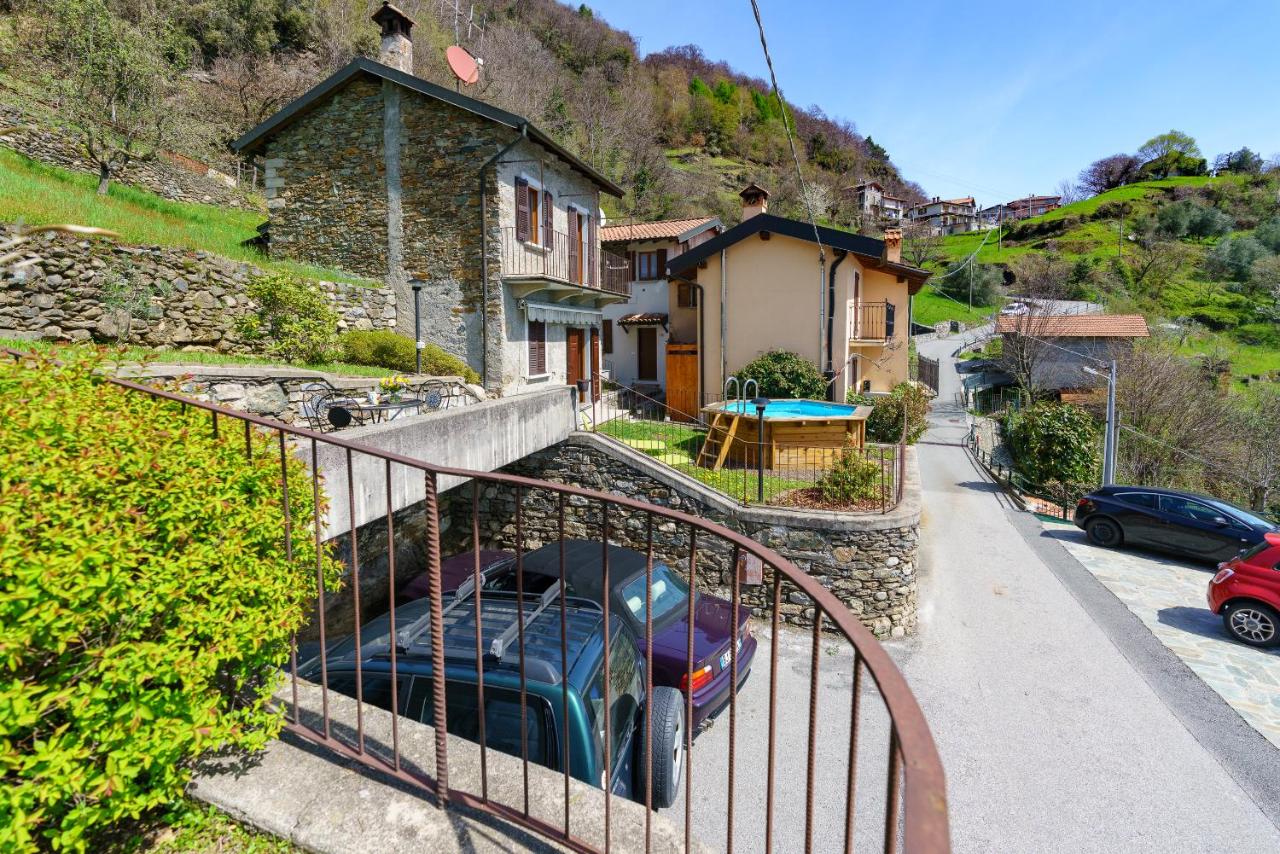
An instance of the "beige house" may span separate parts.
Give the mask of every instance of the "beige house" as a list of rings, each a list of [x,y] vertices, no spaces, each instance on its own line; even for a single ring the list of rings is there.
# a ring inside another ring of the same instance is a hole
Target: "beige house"
[[[780,349],[795,352],[816,364],[833,381],[829,397],[842,402],[850,389],[882,394],[908,378],[908,342],[912,296],[921,289],[930,272],[901,263],[901,233],[891,228],[882,240],[818,226],[768,214],[767,192],[753,185],[743,191],[744,219],[739,225],[667,262],[670,283],[667,397],[674,409],[681,400],[699,405],[721,399],[726,378],[764,352]],[[672,347],[693,360],[682,369]]]

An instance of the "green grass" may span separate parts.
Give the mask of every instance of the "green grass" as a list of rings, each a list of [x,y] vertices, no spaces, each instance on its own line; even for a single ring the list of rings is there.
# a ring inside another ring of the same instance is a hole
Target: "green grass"
[[[930,326],[943,321],[955,320],[963,322],[968,326],[980,325],[985,322],[987,317],[997,311],[998,306],[976,306],[971,310],[967,304],[959,303],[935,291],[932,286],[926,285],[914,298],[912,305],[912,319],[917,323]]]
[[[115,360],[121,363],[140,363],[186,365],[229,366],[248,366],[300,368],[353,377],[381,377],[394,375],[398,372],[378,367],[364,366],[338,362],[296,365],[260,356],[198,351],[183,351],[130,346],[114,348],[91,344],[73,344],[36,340],[0,338],[0,346],[27,352],[51,353],[72,348],[94,348],[101,347],[112,353]]]
[[[249,829],[215,808],[190,801],[183,801],[158,818],[145,818],[126,823],[111,848],[127,854],[291,854],[300,851],[288,841]]]
[[[0,146],[0,222],[22,222],[28,224],[72,223],[109,229],[119,234],[122,242],[206,251],[234,260],[252,263],[267,269],[310,278],[369,285],[371,281],[335,270],[268,258],[257,250],[240,244],[254,236],[265,215],[251,211],[171,201],[141,189],[113,181],[106,196],[96,195],[97,178],[33,160],[9,149]]]

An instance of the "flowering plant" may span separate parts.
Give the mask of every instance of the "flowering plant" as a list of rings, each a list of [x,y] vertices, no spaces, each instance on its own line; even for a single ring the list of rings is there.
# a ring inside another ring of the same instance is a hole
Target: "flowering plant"
[[[392,376],[382,378],[379,382],[379,388],[382,393],[393,396],[396,396],[408,389],[408,381],[402,376],[397,374]]]

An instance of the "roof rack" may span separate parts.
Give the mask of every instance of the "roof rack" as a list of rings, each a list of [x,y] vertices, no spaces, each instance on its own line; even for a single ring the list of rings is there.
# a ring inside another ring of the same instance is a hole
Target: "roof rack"
[[[525,617],[522,607],[518,609],[518,614],[516,620],[504,630],[502,634],[493,640],[490,647],[490,654],[500,662],[511,643],[516,637],[521,628],[526,628],[555,601],[560,597],[561,582],[557,581],[541,594],[538,606],[533,611]]]
[[[410,646],[423,634],[429,630],[431,619],[431,607],[426,612],[407,626],[396,633],[397,641],[397,650],[401,652],[407,652]],[[455,591],[453,597],[442,613],[442,618],[456,609],[471,597],[475,590],[475,581],[474,576],[468,576]]]

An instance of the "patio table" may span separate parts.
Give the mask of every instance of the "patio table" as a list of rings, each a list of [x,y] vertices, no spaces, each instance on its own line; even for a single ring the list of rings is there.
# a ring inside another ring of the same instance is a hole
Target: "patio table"
[[[397,401],[384,401],[376,403],[371,403],[366,400],[352,400],[341,405],[367,416],[373,423],[393,420],[410,409],[420,412],[421,408],[424,404],[424,400],[417,398],[407,398]]]

